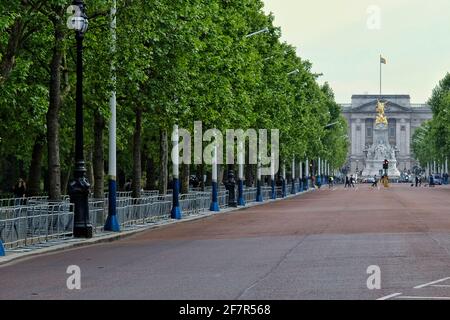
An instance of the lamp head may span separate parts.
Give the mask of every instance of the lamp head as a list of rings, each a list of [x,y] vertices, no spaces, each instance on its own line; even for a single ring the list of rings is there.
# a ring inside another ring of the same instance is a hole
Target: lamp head
[[[70,16],[67,22],[68,28],[74,30],[83,34],[87,31],[88,27],[88,19],[86,13],[86,7],[83,0],[74,0],[72,5],[68,7],[67,12]]]

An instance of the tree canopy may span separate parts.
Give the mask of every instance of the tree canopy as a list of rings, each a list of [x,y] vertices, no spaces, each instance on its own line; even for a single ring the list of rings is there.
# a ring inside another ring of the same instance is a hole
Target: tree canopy
[[[347,126],[328,84],[320,85],[316,74],[311,71],[312,63],[298,56],[295,47],[281,41],[281,30],[273,25],[274,15],[265,15],[262,0],[193,0],[117,1],[117,51],[111,51],[110,14],[111,0],[86,0],[89,28],[84,39],[85,147],[88,164],[98,163],[88,171],[99,185],[107,162],[104,156],[106,147],[109,113],[109,98],[112,87],[111,63],[115,61],[116,67],[118,107],[118,166],[123,177],[154,176],[164,185],[167,181],[168,132],[175,123],[192,130],[194,121],[202,121],[205,128],[232,129],[280,129],[281,159],[291,159],[294,154],[299,159],[327,158],[333,168],[341,168],[347,155],[348,141],[345,135]],[[66,27],[68,0],[35,1],[31,0],[10,0],[0,2],[0,170],[0,190],[7,191],[18,176],[27,177],[35,193],[46,190],[54,200],[63,195],[73,167],[76,51],[74,33]],[[436,89],[432,103],[440,124],[450,115],[444,113],[449,103],[449,77]],[[448,126],[435,124],[433,131],[447,134],[445,143],[435,142],[441,153],[449,151]],[[269,30],[250,37],[246,36],[265,27]],[[157,163],[163,164],[158,170]]]

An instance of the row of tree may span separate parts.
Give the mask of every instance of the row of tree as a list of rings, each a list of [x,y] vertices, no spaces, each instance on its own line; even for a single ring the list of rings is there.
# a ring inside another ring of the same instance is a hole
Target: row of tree
[[[298,159],[329,159],[332,168],[339,168],[345,161],[348,147],[346,123],[328,85],[319,85],[309,62],[297,56],[294,47],[280,40],[281,31],[273,25],[273,16],[264,14],[262,0],[132,0],[117,0],[117,51],[111,51],[110,12],[112,0],[87,0],[89,24],[84,43],[85,146],[89,177],[96,197],[102,197],[105,184],[106,153],[109,112],[109,98],[112,86],[111,63],[116,63],[118,113],[118,165],[120,182],[132,177],[134,195],[138,196],[142,187],[166,192],[170,176],[169,147],[171,128],[175,124],[193,131],[194,121],[202,121],[204,128],[233,129],[280,129],[281,158],[289,164],[294,154]],[[0,3],[0,189],[7,192],[18,176],[26,177],[30,195],[46,191],[51,199],[57,200],[65,193],[73,168],[74,149],[76,57],[74,32],[66,27],[68,0],[8,0]],[[189,187],[189,174],[204,175],[209,169],[205,166],[182,165],[183,190]],[[254,179],[254,166],[246,166],[248,182]],[[245,35],[268,27],[268,31],[251,37]]]
[[[438,84],[433,91],[432,95],[428,102],[433,112],[433,116],[432,120],[426,122],[419,128],[415,132],[413,136],[412,147],[414,153],[423,168],[427,167],[428,164],[436,162],[441,165],[445,163],[447,159],[450,159],[450,77],[450,73],[447,73],[445,77]]]

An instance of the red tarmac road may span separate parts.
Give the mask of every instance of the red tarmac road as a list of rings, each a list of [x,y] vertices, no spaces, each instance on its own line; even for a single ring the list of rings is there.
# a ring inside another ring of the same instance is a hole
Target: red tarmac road
[[[389,189],[372,189],[367,185],[360,185],[358,189],[346,190],[339,186],[336,190],[324,189],[285,200],[226,214],[220,214],[201,220],[182,223],[144,232],[123,240],[37,257],[0,268],[0,299],[376,299],[395,294],[391,299],[445,299],[450,297],[450,253],[450,189],[445,187],[429,188],[412,188],[407,185],[394,185]],[[81,269],[81,290],[69,290],[66,286],[68,265],[78,265]],[[379,266],[381,273],[381,290],[368,290],[367,285],[367,268],[373,265]]]

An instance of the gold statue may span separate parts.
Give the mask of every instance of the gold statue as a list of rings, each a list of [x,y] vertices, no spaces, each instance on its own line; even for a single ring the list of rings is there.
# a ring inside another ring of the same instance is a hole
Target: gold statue
[[[378,101],[376,110],[378,113],[376,120],[376,124],[383,124],[388,125],[388,121],[386,116],[385,115],[385,104],[387,104],[380,101]]]

